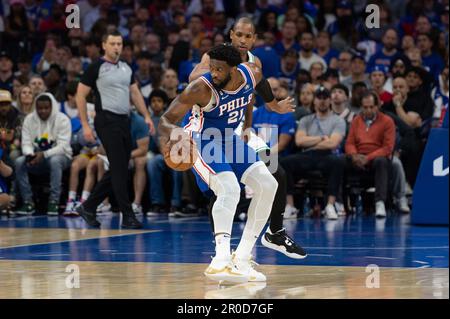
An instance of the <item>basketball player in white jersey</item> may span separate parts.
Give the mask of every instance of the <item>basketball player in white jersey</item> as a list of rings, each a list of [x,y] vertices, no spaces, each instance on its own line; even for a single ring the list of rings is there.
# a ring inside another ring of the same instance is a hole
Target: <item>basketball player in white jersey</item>
[[[285,171],[279,165],[273,175],[279,184],[276,194],[270,217],[270,225],[265,233],[262,237],[261,241],[264,246],[280,252],[291,258],[301,259],[306,257],[306,253],[303,248],[299,245],[288,235],[283,227],[283,217],[286,205],[287,184],[286,180]],[[240,51],[242,62],[253,63],[262,70],[262,64],[259,58],[252,54],[250,51],[254,46],[256,39],[255,27],[251,19],[244,17],[237,20],[230,33],[231,44]],[[234,133],[243,137],[247,143],[260,157],[268,166],[270,159],[269,154],[271,149],[263,140],[251,130],[246,130],[252,127],[252,122],[253,104],[247,107],[244,119]],[[204,54],[200,63],[194,68],[189,77],[190,82],[198,78],[209,71],[210,59],[208,54]],[[215,200],[215,195],[211,198],[210,208]],[[247,132],[250,131],[250,135],[246,134],[242,135],[242,132]],[[214,226],[212,223],[213,231],[214,233]]]

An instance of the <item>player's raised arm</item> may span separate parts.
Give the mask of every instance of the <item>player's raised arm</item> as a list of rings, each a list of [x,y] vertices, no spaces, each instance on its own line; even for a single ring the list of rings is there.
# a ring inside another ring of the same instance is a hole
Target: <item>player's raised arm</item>
[[[261,96],[265,103],[267,107],[273,111],[281,114],[295,112],[294,98],[288,97],[281,101],[277,101],[273,95],[269,82],[265,79],[260,68],[254,64],[250,63],[245,63],[251,70],[255,78],[256,84],[255,91]]]
[[[189,82],[191,82],[197,79],[204,74],[210,71],[210,68],[209,64],[210,62],[210,58],[208,54],[204,53],[201,60],[199,64],[196,65],[191,73],[190,72],[189,78]]]
[[[168,109],[162,116],[159,122],[158,129],[161,150],[171,146],[167,143],[170,141],[170,135],[173,129],[179,128],[176,123],[180,122],[189,110],[196,104],[202,106],[204,106],[208,104],[212,94],[210,88],[201,80],[195,80],[194,82],[190,83],[182,93],[173,100]]]

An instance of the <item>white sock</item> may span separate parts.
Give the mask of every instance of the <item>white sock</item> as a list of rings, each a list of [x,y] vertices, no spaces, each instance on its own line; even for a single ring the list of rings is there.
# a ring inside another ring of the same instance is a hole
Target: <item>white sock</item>
[[[91,193],[87,191],[83,191],[82,194],[81,200],[83,201],[87,200],[90,194]]]
[[[76,199],[76,191],[69,191],[68,198],[69,203],[71,201],[75,201]]]
[[[222,233],[215,236],[216,250],[216,257],[223,259],[229,258],[230,256],[230,235],[228,234]]]

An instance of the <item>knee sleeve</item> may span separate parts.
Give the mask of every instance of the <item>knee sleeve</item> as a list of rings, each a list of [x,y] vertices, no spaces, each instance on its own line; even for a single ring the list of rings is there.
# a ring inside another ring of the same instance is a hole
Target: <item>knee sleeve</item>
[[[212,213],[213,227],[215,234],[224,233],[231,234],[232,225],[236,208],[240,199],[240,186],[234,173],[230,172],[223,172],[211,177],[210,182],[210,187],[217,197],[212,209]]]

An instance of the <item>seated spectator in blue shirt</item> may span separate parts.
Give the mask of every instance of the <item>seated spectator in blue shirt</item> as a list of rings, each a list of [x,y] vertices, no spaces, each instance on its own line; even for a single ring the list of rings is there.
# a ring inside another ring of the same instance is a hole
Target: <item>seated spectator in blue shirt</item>
[[[441,70],[444,68],[444,62],[438,53],[432,51],[433,45],[433,41],[431,35],[428,33],[422,33],[417,36],[417,47],[420,49],[422,58],[422,64],[427,71],[429,71],[432,76],[434,81],[437,81]]]
[[[194,69],[197,64],[200,63],[202,57],[206,53],[213,47],[213,40],[209,37],[204,37],[200,42],[200,47],[198,52],[193,52],[192,56],[190,60],[182,61],[179,67],[179,81],[182,83],[189,83],[189,76]]]
[[[158,133],[150,137],[150,147],[149,158],[147,162],[147,171],[149,183],[149,194],[151,206],[150,210],[147,214],[147,216],[154,216],[164,212],[165,202],[166,197],[164,193],[163,182],[163,177],[165,173],[169,173],[171,177],[172,181],[171,211],[175,216],[181,213],[181,203],[182,173],[171,169],[165,164],[164,158],[160,151]],[[153,122],[156,128],[168,102],[168,96],[163,90],[155,89],[152,92],[149,98],[150,102],[150,109]]]
[[[254,111],[252,125],[256,132],[268,145],[271,149],[271,154],[278,154],[283,157],[289,153],[289,146],[295,133],[296,126],[294,117],[290,114],[281,114],[271,111],[263,105]],[[268,81],[270,84],[273,94],[277,100],[283,100],[289,95],[286,89],[280,86],[280,81],[274,78],[269,78]]]

